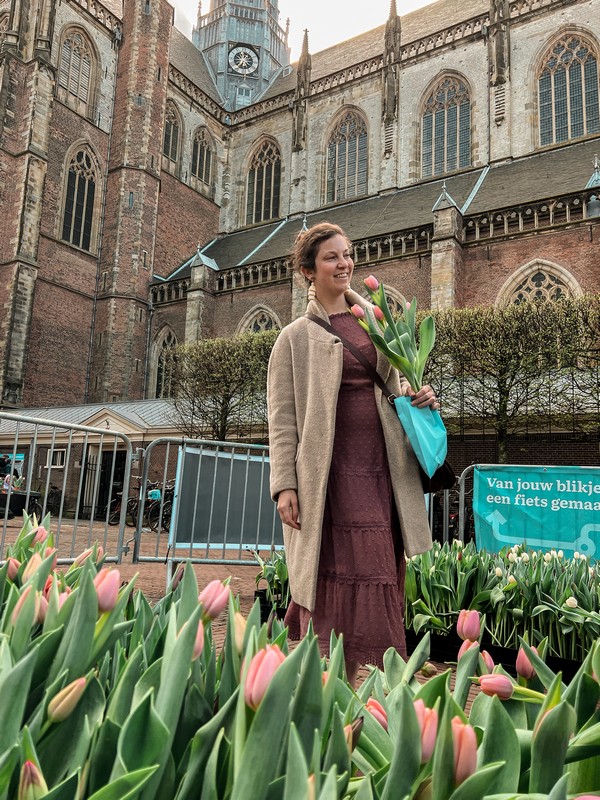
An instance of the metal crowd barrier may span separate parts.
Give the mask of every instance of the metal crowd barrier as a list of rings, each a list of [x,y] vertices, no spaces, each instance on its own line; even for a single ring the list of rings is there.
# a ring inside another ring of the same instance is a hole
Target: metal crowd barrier
[[[255,567],[252,551],[283,547],[281,528],[275,505],[269,497],[268,448],[262,445],[169,437],[153,440],[144,451],[144,464],[140,487],[140,512],[138,516],[133,553],[133,562],[162,562],[167,564],[167,584],[177,563],[189,560],[193,563],[216,563],[235,566],[246,561]]]
[[[124,535],[127,502],[133,452],[131,443],[127,436],[115,431],[4,412],[0,412],[0,441],[3,455],[9,458],[9,477],[0,476],[5,490],[0,493],[0,561],[5,559],[6,549],[17,537],[23,512],[35,513],[39,523],[50,511],[52,532],[60,563],[70,563],[84,550],[97,542],[103,546],[108,561],[120,563],[125,552]]]

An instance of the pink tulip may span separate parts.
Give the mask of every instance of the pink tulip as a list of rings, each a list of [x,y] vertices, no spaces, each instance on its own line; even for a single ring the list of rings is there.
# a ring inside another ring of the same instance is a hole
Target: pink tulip
[[[58,598],[58,609],[60,610],[71,592],[71,588],[67,586],[65,591],[59,593]]]
[[[235,646],[238,654],[241,654],[243,650],[243,646],[247,624],[246,620],[241,612],[237,611],[234,613],[233,624],[233,629]]]
[[[171,583],[171,591],[174,592],[177,588],[181,581],[184,575],[185,567],[184,563],[180,563],[175,573]]]
[[[462,609],[459,614],[457,624],[457,634],[461,639],[466,640],[475,641],[479,639],[481,632],[480,616],[476,610],[470,610]]]
[[[437,735],[438,721],[438,715],[436,710],[431,708],[426,707],[422,699],[419,699],[414,702],[414,706],[421,732],[421,763],[423,764],[429,761],[433,754]]]
[[[22,575],[22,583],[25,584],[35,573],[41,564],[42,560],[40,553],[35,552],[30,558],[26,565]]]
[[[98,573],[94,579],[94,583],[98,599],[98,607],[100,612],[106,612],[112,610],[116,604],[118,596],[121,580],[119,570],[105,567]]]
[[[53,548],[47,547],[44,552],[44,560],[50,556],[50,555],[54,554],[51,570],[53,571],[56,569],[58,556],[57,549]]]
[[[454,771],[455,785],[457,786],[464,782],[467,778],[475,772],[477,767],[477,741],[475,731],[469,724],[464,724],[460,718],[456,716],[451,721],[454,749]]]
[[[48,602],[47,598],[42,595],[40,598],[39,606],[37,615],[37,619],[38,623],[43,624],[45,620],[48,608]]]
[[[459,661],[469,649],[478,646],[478,642],[466,639],[462,644],[458,652],[457,661]]]
[[[351,308],[350,310],[353,315],[358,319],[364,319],[365,317],[365,312],[363,308],[359,305],[358,304],[354,304]]]
[[[32,590],[32,585],[30,584],[24,588],[15,605],[12,612],[11,619],[12,625],[14,626],[18,620],[29,594]],[[39,594],[36,593],[36,600],[34,605],[34,609],[31,620],[29,621],[29,625],[32,625],[37,618],[39,607]]]
[[[371,697],[367,700],[366,707],[367,709],[386,731],[388,730],[388,724],[387,713],[383,707],[376,699]]]
[[[92,554],[94,548],[87,548],[74,559],[73,566],[76,567],[81,566],[86,559]]]
[[[72,712],[76,706],[84,692],[87,684],[86,677],[81,677],[71,682],[56,694],[49,703],[47,711],[49,720],[53,722],[60,722],[66,719]]]
[[[328,671],[324,671],[322,674],[322,685],[324,688],[326,684],[328,679],[329,675]]]
[[[535,676],[536,672],[529,658],[524,649],[520,646],[516,660],[516,671],[518,675],[527,680],[529,680]],[[537,655],[538,653],[536,647],[531,647],[531,650]]]
[[[214,619],[224,610],[228,603],[230,592],[230,587],[215,579],[208,584],[200,594],[198,598],[203,607],[204,613],[204,617],[208,619]]]
[[[10,580],[14,582],[17,576],[19,568],[20,568],[21,564],[16,558],[10,557],[8,560],[8,568],[7,573]]]
[[[48,537],[49,533],[43,526],[39,526],[35,529],[35,536],[33,540],[33,544],[41,543],[45,542]]]
[[[512,697],[514,690],[514,685],[508,676],[498,673],[483,675],[479,677],[478,681],[482,692],[489,696],[497,696],[502,700],[506,700]]]
[[[204,644],[204,626],[201,619],[198,624],[198,628],[197,632],[193,651],[192,660],[196,660],[201,654],[203,650]]]
[[[18,800],[37,800],[44,797],[48,794],[48,787],[40,771],[34,762],[27,760],[23,765],[21,772],[18,791]]]
[[[377,291],[379,287],[379,282],[373,275],[369,275],[364,281],[365,286],[373,292]]]
[[[480,654],[483,660],[485,666],[488,672],[492,674],[495,664],[491,656],[487,651],[483,650]]]
[[[385,318],[382,309],[378,306],[374,306],[373,311],[375,317],[378,321],[383,322]]]
[[[246,679],[244,691],[245,703],[256,711],[263,698],[269,684],[274,674],[286,657],[277,645],[266,645],[266,647],[258,651],[251,660]]]

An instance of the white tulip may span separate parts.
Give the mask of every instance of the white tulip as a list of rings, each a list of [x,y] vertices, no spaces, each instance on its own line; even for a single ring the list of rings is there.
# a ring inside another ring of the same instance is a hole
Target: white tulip
[[[577,600],[575,597],[571,596],[565,600],[565,606],[566,604],[569,608],[573,609],[577,608],[578,604]]]

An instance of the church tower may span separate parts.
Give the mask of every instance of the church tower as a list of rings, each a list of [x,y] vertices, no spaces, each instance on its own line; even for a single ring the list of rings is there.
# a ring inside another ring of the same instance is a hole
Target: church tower
[[[210,0],[209,12],[202,15],[202,2],[199,3],[197,22],[192,35],[193,42],[204,54],[213,72],[218,90],[223,96],[227,110],[236,110],[253,102],[265,91],[276,72],[289,64],[288,29],[283,29],[279,23],[278,0]]]

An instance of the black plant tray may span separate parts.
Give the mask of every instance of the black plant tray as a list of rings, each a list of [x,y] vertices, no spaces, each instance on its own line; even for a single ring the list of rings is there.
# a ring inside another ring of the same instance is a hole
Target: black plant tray
[[[454,634],[443,635],[430,633],[430,660],[439,662],[450,663],[456,663],[458,652],[463,641]],[[493,645],[483,641],[481,649],[488,652],[496,664],[501,664],[506,671],[514,675],[517,650]],[[545,659],[546,664],[556,673],[562,671],[563,679],[567,682],[573,678],[580,666],[581,662],[549,655]],[[411,630],[406,630],[406,636],[407,650],[410,655],[422,638],[422,634],[416,634]]]

